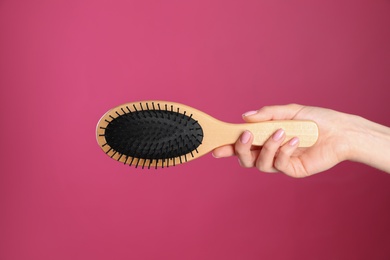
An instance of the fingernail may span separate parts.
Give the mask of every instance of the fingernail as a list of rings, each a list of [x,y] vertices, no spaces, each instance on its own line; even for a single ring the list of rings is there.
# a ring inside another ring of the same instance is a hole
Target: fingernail
[[[213,152],[212,155],[213,157],[218,159],[219,158],[221,157],[216,156]]]
[[[290,147],[291,146],[296,146],[294,145],[298,144],[299,140],[297,137],[292,138],[289,142]]]
[[[280,141],[284,134],[284,130],[282,129],[277,130],[274,134],[273,137],[272,137],[274,141]]]
[[[245,113],[242,115],[244,117],[256,114],[258,111],[249,111]]]
[[[251,133],[249,131],[245,131],[241,136],[240,141],[244,144],[248,143],[248,142],[251,137]]]

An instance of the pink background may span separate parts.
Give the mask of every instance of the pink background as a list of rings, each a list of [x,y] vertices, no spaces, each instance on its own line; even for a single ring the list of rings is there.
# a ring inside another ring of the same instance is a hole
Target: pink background
[[[154,99],[174,101],[190,105],[224,121],[241,122],[241,113],[268,105],[292,102],[327,107],[359,115],[389,126],[390,46],[390,1],[214,1],[144,1],[21,1],[1,0],[0,8],[1,163],[0,186],[0,259],[283,259],[390,259],[390,175],[360,164],[345,162],[326,172],[307,179],[295,179],[279,174],[265,174],[253,169],[241,169],[235,158],[216,160],[210,155],[183,165],[163,170],[139,170],[115,162],[102,153],[95,140],[95,126],[101,115],[110,108],[126,102]]]

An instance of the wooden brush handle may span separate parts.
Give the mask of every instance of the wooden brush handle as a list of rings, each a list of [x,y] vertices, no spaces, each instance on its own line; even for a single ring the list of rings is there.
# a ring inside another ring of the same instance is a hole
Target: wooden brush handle
[[[253,145],[263,145],[265,141],[269,139],[269,137],[279,129],[284,129],[286,137],[284,141],[285,143],[294,137],[299,137],[299,147],[308,147],[313,145],[317,141],[318,137],[318,128],[316,124],[312,121],[284,120],[286,121],[272,121],[259,123],[249,124],[244,125],[249,128],[247,130],[252,132],[254,136]]]
[[[225,123],[221,122],[218,127],[215,126],[207,130],[206,133],[211,132],[214,146],[218,146],[235,143],[241,134],[246,130],[250,131],[254,135],[253,145],[261,146],[279,129],[284,129],[286,137],[284,143],[290,140],[294,137],[299,137],[299,147],[308,147],[313,145],[318,140],[318,128],[316,123],[312,121],[292,120],[282,120],[280,121],[269,121],[256,123],[236,124]]]

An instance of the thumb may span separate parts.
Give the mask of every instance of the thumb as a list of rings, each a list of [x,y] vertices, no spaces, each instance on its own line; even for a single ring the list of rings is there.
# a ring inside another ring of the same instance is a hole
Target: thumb
[[[244,121],[249,122],[257,122],[273,120],[286,120],[293,119],[297,114],[304,106],[296,104],[291,104],[287,105],[265,106],[258,110],[254,111],[249,111],[243,114],[243,117]]]

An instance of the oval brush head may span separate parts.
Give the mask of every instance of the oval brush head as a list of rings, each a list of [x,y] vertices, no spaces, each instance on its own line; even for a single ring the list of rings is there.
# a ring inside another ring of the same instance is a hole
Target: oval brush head
[[[246,124],[233,124],[222,122],[200,111],[185,105],[171,102],[159,101],[140,101],[142,102],[128,103],[111,109],[99,120],[97,127],[97,140],[103,151],[112,158],[125,164],[144,167],[167,167],[189,161],[199,157],[222,145],[233,144],[244,130],[250,130],[254,136],[253,145],[262,145],[278,128],[283,128],[286,133],[286,142],[294,136],[300,137],[300,147],[306,147],[311,146],[316,142],[318,135],[317,125],[311,121],[286,120],[282,121],[274,121]]]
[[[202,143],[203,135],[202,129],[198,122],[192,118],[178,112],[166,110],[144,110],[132,112],[129,108],[126,113],[113,119],[106,127],[104,135],[109,146],[114,150],[121,154],[132,157],[153,160],[174,158],[194,151]]]

